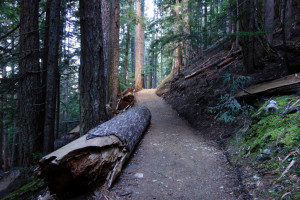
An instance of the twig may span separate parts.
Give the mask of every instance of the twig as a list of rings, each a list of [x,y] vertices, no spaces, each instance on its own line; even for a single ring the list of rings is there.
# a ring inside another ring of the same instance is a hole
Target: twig
[[[281,180],[288,172],[295,163],[297,161],[293,160],[291,162],[286,169],[278,179],[277,182]]]

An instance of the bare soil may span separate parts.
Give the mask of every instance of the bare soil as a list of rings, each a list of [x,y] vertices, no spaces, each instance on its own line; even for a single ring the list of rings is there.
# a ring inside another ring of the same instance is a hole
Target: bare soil
[[[137,104],[147,106],[150,110],[152,114],[152,118],[150,128],[145,134],[135,153],[130,160],[112,189],[104,193],[95,191],[93,196],[97,199],[181,199],[205,200],[220,199],[225,200],[238,199],[242,199],[239,186],[238,179],[223,153],[214,142],[205,139],[202,135],[201,130],[195,130],[183,119],[166,103],[162,99],[155,95],[155,90],[142,90],[136,94]]]

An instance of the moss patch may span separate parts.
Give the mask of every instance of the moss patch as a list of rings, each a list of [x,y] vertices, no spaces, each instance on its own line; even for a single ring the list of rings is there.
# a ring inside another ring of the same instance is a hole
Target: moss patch
[[[263,181],[264,177],[266,181],[263,186],[267,188],[264,196],[268,198],[280,199],[283,194],[290,192],[289,198],[293,199],[299,194],[298,183],[300,182],[299,175],[299,153],[289,154],[300,148],[300,110],[292,114],[285,114],[287,109],[297,101],[299,97],[293,96],[279,96],[268,100],[251,115],[251,121],[247,130],[241,130],[229,144],[227,149],[230,149],[232,157],[232,162],[237,162],[243,165],[250,166],[254,169],[254,173],[259,173],[261,178],[259,181]],[[292,160],[297,160],[296,164],[291,169],[281,181],[277,181],[279,177],[288,166]],[[271,100],[276,101],[275,105],[279,110],[275,109],[271,112],[266,111],[266,107],[269,105]],[[288,159],[284,162],[281,161],[288,155],[290,155]],[[251,176],[248,181],[255,182]],[[263,194],[257,194],[259,198]]]
[[[292,105],[297,100],[291,96],[282,96],[271,99],[277,102],[276,105],[279,110],[269,113],[266,112],[266,108],[270,102],[270,101],[265,102],[263,106],[256,111],[252,116],[253,123],[251,128],[245,135],[246,145],[250,146],[251,152],[256,153],[265,148],[271,148],[275,151],[276,145],[281,144],[283,150],[291,149],[299,147],[300,129],[300,113],[299,111],[293,114],[284,115],[284,111],[287,105]]]
[[[44,182],[40,179],[36,179],[38,180],[34,180],[27,184],[17,190],[16,190],[0,200],[8,200],[25,199],[33,199],[30,197],[33,197],[35,193],[40,192],[43,187],[44,187]]]

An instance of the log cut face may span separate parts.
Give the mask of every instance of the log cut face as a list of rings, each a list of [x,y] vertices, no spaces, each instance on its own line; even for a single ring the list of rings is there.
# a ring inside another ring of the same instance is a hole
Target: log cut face
[[[109,188],[121,171],[123,165],[140,140],[143,134],[149,125],[151,118],[151,113],[145,106],[139,106],[129,110],[107,122],[102,124],[91,130],[87,134],[44,157],[39,162],[39,167],[37,170],[38,175],[46,181],[50,190],[55,193],[60,197],[73,196],[91,189],[100,184],[107,184]]]
[[[147,128],[150,122],[151,118],[151,114],[148,108],[144,106],[137,106],[118,116],[107,122],[106,122],[95,128],[90,130],[87,134],[87,139],[91,139],[97,137],[101,137],[105,136],[114,135],[120,139],[126,146],[127,150],[131,153],[138,142],[140,140],[143,133]]]

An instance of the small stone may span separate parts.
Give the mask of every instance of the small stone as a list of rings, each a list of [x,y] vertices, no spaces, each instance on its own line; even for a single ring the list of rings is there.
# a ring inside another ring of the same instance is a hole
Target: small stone
[[[136,173],[134,176],[138,178],[143,178],[143,173]]]
[[[270,149],[265,149],[264,148],[263,153],[269,155],[271,153]]]
[[[253,178],[254,180],[258,180],[260,178],[256,175],[254,175]]]
[[[261,160],[263,156],[262,154],[258,154],[257,156],[257,160]]]

